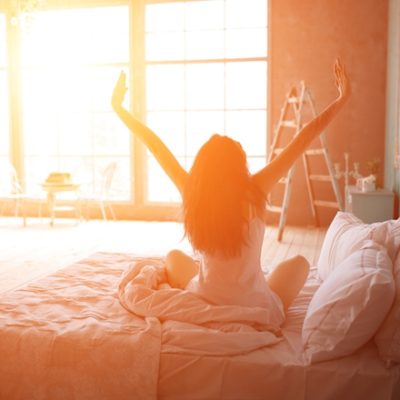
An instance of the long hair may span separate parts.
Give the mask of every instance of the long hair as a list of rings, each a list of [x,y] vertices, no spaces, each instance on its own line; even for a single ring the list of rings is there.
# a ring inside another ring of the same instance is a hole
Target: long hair
[[[242,247],[245,243],[245,230],[248,225],[249,211],[253,205],[258,212],[265,206],[265,198],[260,189],[252,185],[248,168],[246,155],[239,143],[225,136],[215,134],[201,147],[193,163],[183,197],[184,226],[186,235],[195,249],[210,254],[220,254],[226,257],[233,257],[239,255]]]

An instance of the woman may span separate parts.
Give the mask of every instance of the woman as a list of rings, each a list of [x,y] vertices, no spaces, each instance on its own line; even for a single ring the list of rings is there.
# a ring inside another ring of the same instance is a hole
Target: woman
[[[265,226],[263,220],[266,198],[277,181],[285,175],[296,160],[338,113],[350,95],[348,80],[342,65],[336,60],[334,71],[339,95],[324,111],[302,128],[287,147],[258,173],[250,174],[247,167],[246,155],[239,143],[225,136],[213,135],[200,149],[189,172],[184,169],[171,152],[155,133],[132,116],[122,105],[127,88],[125,74],[121,73],[112,96],[112,107],[122,121],[149,149],[180,192],[183,200],[184,222],[185,231],[194,249],[202,255],[199,267],[189,256],[177,250],[171,251],[166,258],[167,273],[170,286],[184,288],[197,293],[214,304],[234,304],[248,306],[258,306],[283,312],[282,306],[287,309],[302,287],[308,275],[309,265],[304,257],[298,256],[281,263],[266,277],[262,273],[260,258]]]

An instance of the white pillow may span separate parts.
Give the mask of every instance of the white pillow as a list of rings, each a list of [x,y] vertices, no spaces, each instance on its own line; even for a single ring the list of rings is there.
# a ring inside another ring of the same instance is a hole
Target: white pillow
[[[393,239],[394,245],[394,249],[396,253],[394,260],[395,261],[398,256],[400,252],[400,218],[396,220],[389,220],[388,223],[390,227],[391,233]]]
[[[360,249],[364,241],[369,239],[386,247],[390,258],[394,261],[396,252],[391,231],[392,230],[391,221],[382,222],[371,224],[365,224],[353,214],[344,212],[338,212],[328,229],[322,246],[317,266],[318,268],[318,275],[324,281],[334,269],[346,258],[354,252]]]
[[[400,253],[398,253],[393,269],[396,294],[395,299],[391,308],[383,323],[379,329],[375,337],[375,341],[380,355],[383,359],[388,367],[395,363],[400,363]],[[400,221],[392,221],[393,232],[395,244],[400,243]]]
[[[342,261],[322,283],[311,300],[303,325],[302,338],[307,362],[312,362],[333,359],[351,354],[372,338],[388,312],[394,297],[394,285],[392,273],[392,263],[385,248],[374,242],[369,240],[361,244],[361,248]]]

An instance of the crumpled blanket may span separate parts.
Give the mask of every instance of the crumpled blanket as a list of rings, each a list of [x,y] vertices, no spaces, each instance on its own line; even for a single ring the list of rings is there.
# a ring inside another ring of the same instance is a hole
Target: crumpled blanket
[[[123,306],[135,315],[148,318],[153,316],[162,322],[162,352],[210,355],[233,355],[244,354],[259,348],[276,344],[281,340],[279,325],[284,321],[273,321],[271,313],[266,309],[258,307],[247,307],[232,305],[213,305],[190,291],[172,288],[160,289],[167,280],[164,265],[162,259],[153,259],[147,258],[133,264],[125,271],[120,282],[118,292],[120,301]]]

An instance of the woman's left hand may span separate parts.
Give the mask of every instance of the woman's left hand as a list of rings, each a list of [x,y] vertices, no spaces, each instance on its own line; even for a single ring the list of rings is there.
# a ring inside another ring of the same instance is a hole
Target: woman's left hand
[[[344,67],[339,59],[336,59],[336,61],[334,67],[335,83],[339,92],[339,98],[345,98],[349,97],[351,93],[351,89],[349,81]]]

